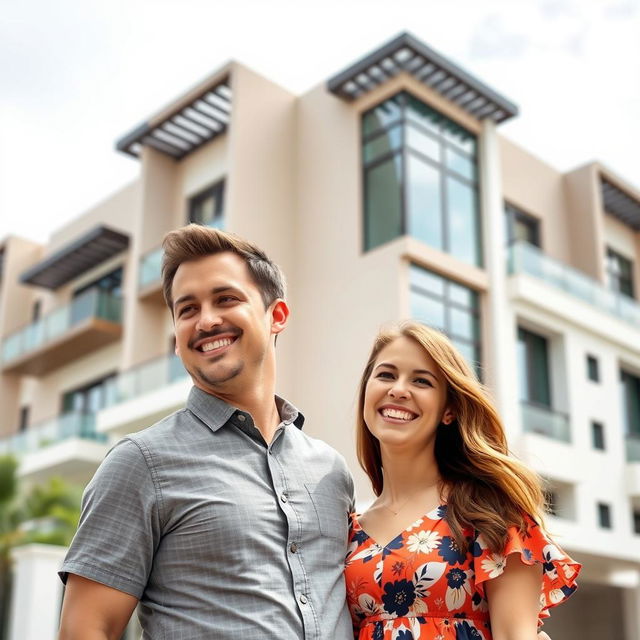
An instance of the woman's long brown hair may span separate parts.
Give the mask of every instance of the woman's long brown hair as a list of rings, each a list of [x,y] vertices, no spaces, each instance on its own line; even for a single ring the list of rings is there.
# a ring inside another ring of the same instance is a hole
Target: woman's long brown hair
[[[516,526],[523,534],[526,528],[525,513],[541,524],[544,510],[544,498],[540,478],[535,473],[509,454],[503,425],[488,394],[462,356],[443,333],[416,322],[409,321],[380,332],[376,338],[360,382],[357,424],[357,453],[360,464],[370,478],[375,495],[380,495],[384,482],[379,441],[370,432],[364,420],[364,403],[366,386],[380,351],[396,339],[404,336],[417,342],[433,359],[440,369],[447,383],[447,406],[453,410],[456,417],[451,424],[438,426],[435,443],[435,455],[440,475],[447,493],[447,519],[458,547],[462,550],[468,546],[462,529],[471,527],[481,533],[491,552],[500,553],[506,543],[508,527]]]

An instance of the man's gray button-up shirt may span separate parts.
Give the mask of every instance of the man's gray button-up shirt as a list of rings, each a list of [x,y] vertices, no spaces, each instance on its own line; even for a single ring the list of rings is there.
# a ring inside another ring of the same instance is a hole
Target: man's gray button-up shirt
[[[345,640],[353,635],[346,606],[343,573],[348,531],[348,512],[353,509],[353,482],[342,457],[323,442],[307,437],[300,429],[304,417],[288,402],[276,399],[282,422],[268,446],[250,417],[194,386],[185,408],[143,431],[125,438],[111,450],[85,491],[80,525],[61,570],[62,578],[71,572],[139,597],[144,640],[252,639],[277,638],[313,640]]]

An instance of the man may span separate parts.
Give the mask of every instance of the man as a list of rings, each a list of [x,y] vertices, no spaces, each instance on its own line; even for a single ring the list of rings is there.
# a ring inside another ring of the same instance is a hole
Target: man
[[[347,514],[353,507],[353,482],[342,457],[322,442],[309,438],[301,431],[303,416],[287,401],[275,396],[276,372],[275,342],[289,318],[282,272],[260,249],[232,234],[193,224],[168,234],[164,240],[163,291],[174,320],[177,352],[194,383],[185,408],[147,429],[124,439],[111,450],[85,491],[80,525],[60,573],[66,585],[59,640],[94,640],[119,639],[137,603],[145,639],[270,639],[340,640],[352,637],[342,573],[347,543]]]

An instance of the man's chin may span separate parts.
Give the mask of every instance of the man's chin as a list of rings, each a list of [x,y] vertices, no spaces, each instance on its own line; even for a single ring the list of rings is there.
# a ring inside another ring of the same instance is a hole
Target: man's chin
[[[237,365],[233,366],[217,367],[217,370],[213,371],[205,371],[197,367],[194,372],[190,372],[192,377],[203,385],[214,388],[223,386],[231,382],[241,374],[243,367],[242,363],[238,363]]]

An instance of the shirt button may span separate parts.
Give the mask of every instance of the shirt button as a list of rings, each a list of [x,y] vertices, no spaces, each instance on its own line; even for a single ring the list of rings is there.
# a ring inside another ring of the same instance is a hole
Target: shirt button
[[[296,553],[298,550],[298,546],[294,541],[292,544],[291,542],[290,549],[291,553]]]
[[[238,419],[240,422],[244,422],[246,419],[245,415],[241,414],[238,414]]]
[[[307,604],[308,600],[306,596],[303,594],[299,596],[299,602],[304,605],[305,604]]]
[[[281,494],[280,498],[283,503],[286,503],[288,500],[287,495],[283,493],[284,494]]]

